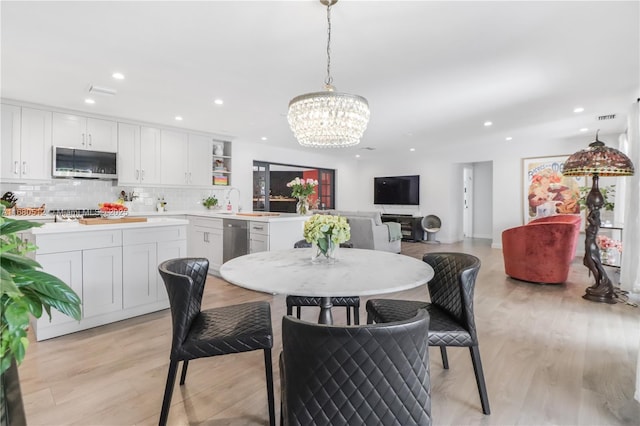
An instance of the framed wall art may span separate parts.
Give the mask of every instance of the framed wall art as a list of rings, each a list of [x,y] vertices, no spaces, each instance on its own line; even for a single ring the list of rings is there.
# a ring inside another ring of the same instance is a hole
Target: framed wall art
[[[580,214],[580,187],[585,185],[585,177],[565,177],[562,173],[564,162],[568,159],[569,155],[551,157],[523,158],[523,200],[524,220],[525,224],[534,219],[555,214]]]

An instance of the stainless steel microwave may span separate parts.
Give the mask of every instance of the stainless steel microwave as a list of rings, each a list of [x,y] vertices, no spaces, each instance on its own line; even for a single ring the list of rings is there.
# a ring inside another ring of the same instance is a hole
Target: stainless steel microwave
[[[52,158],[52,173],[53,177],[73,177],[103,179],[117,179],[117,154],[113,152],[106,152],[67,147],[60,147],[54,146]]]

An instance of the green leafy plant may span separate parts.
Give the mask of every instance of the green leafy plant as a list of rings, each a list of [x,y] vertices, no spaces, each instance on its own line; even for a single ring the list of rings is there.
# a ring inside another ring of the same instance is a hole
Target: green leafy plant
[[[0,306],[1,310],[0,323],[0,373],[4,373],[9,367],[13,357],[19,365],[25,356],[28,345],[27,331],[29,324],[30,314],[39,319],[45,311],[51,319],[51,307],[75,319],[81,320],[80,299],[76,293],[60,279],[41,270],[41,265],[26,254],[36,250],[36,246],[21,239],[18,233],[43,224],[27,221],[0,217]]]
[[[320,252],[325,255],[329,249],[329,242],[335,244],[339,244],[347,241],[351,238],[350,233],[350,226],[347,221],[346,217],[316,214],[306,221],[304,225],[304,237],[307,242],[316,243]]]
[[[212,207],[214,207],[218,205],[218,199],[214,196],[210,196],[204,199],[203,198],[202,205],[204,206],[208,209]]]
[[[615,207],[615,201],[611,201],[615,199],[615,185],[611,185],[599,188],[604,200],[604,204],[602,209],[608,211],[613,211]],[[582,186],[579,188],[580,192],[580,196],[579,200],[580,210],[584,210],[587,208],[586,204],[586,200],[587,196],[591,189],[591,187],[586,186]]]

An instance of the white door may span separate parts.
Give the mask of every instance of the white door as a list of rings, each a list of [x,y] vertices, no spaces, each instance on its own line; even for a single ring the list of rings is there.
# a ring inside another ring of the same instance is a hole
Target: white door
[[[122,250],[123,256],[123,262],[122,262],[124,274],[123,281],[123,307],[126,309],[147,304],[157,302],[157,264],[156,243],[147,243],[128,246],[124,246]]]
[[[140,126],[122,123],[118,123],[118,149],[117,160],[118,182],[121,184],[134,184],[139,183],[140,177],[139,157],[140,155]]]
[[[463,233],[465,238],[473,238],[473,166],[464,166],[463,171]]]
[[[160,129],[142,126],[140,136],[140,148],[138,153],[139,157],[140,173],[140,182],[143,184],[157,184],[161,183],[160,169],[161,159]]]
[[[189,145],[188,168],[189,176],[188,183],[192,185],[204,186],[212,184],[213,155],[212,157],[213,143],[211,138],[198,135],[189,134]]]
[[[52,151],[51,146],[52,112],[27,108],[22,108],[21,137],[21,170],[23,179],[27,179],[44,180],[51,179],[51,159]]]
[[[65,282],[83,301],[82,282],[82,251],[70,251],[72,252],[55,253],[51,254],[37,255],[36,260],[41,264],[44,271],[55,276]],[[38,327],[46,327],[50,325],[55,325],[78,322],[54,309],[51,309],[51,322],[49,322],[49,316],[44,312],[42,316],[38,321]]]
[[[86,127],[86,118],[79,116],[53,112],[52,137],[52,144],[55,146],[81,148],[88,149],[88,137]]]
[[[188,182],[187,170],[188,148],[188,134],[166,130],[161,130],[161,184],[186,185]]]
[[[92,150],[110,152],[117,152],[118,139],[117,138],[117,123],[114,121],[90,118],[87,118],[87,132],[88,136],[87,141],[87,148]]]
[[[83,267],[83,305],[84,309],[83,316],[85,318],[122,310],[122,247],[112,247],[92,250],[84,250],[82,253],[83,259],[82,263]]]
[[[1,115],[1,141],[0,176],[4,179],[11,179],[20,178],[21,167],[20,151],[21,137],[20,133],[21,129],[21,107],[5,104],[0,105]]]

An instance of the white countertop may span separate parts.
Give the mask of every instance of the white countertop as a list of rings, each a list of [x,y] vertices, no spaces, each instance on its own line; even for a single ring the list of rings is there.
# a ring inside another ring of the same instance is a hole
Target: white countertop
[[[85,225],[78,222],[68,222],[46,223],[40,227],[31,229],[31,233],[38,235],[72,232],[86,232],[108,230],[133,229],[138,228],[161,227],[171,226],[188,225],[188,220],[168,218],[150,218],[145,222],[139,222],[123,223],[115,222],[111,224]]]
[[[250,212],[229,213],[219,210],[210,211],[204,210],[173,210],[160,213],[155,211],[132,211],[128,213],[130,217],[167,218],[175,216],[192,216],[208,218],[233,219],[245,220],[261,222],[300,221],[305,221],[311,217],[311,215],[303,216],[293,213],[277,213],[277,216],[254,216],[265,212]],[[49,214],[34,216],[5,216],[9,218],[20,220],[54,220],[54,216]]]
[[[383,251],[349,248],[339,249],[338,260],[335,264],[315,264],[310,261],[314,248],[259,252],[234,258],[223,264],[220,270],[221,276],[228,282],[249,289],[268,293],[324,297],[337,296],[367,296],[405,290],[425,284],[433,277],[433,269],[427,263],[408,256]]]

